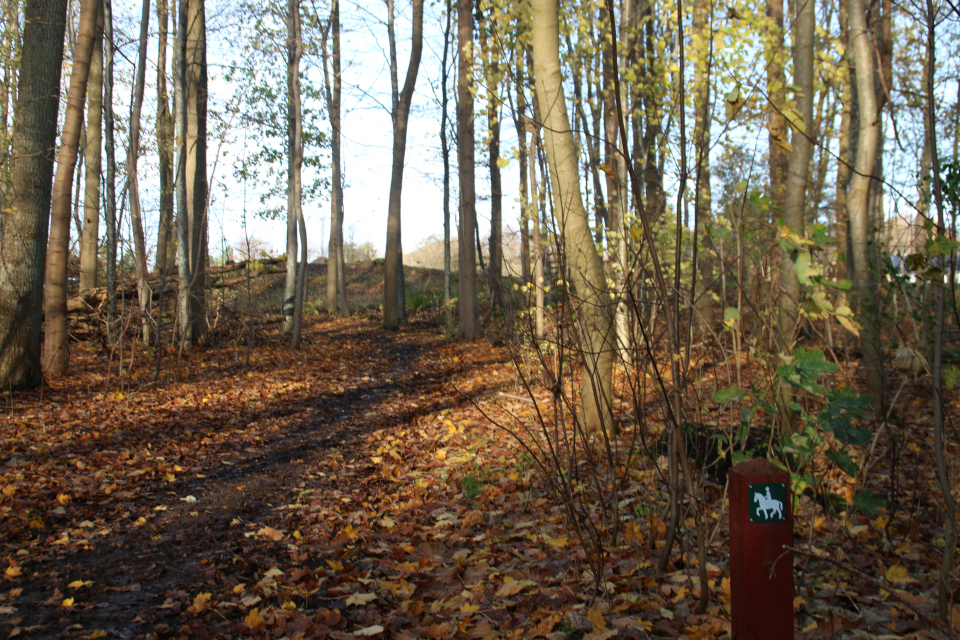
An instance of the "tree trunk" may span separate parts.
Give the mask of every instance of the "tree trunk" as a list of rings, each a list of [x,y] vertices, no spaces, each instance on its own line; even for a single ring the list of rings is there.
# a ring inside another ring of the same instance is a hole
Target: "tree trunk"
[[[496,312],[502,312],[502,265],[503,261],[502,238],[502,180],[499,162],[500,156],[500,126],[498,93],[500,81],[499,49],[495,46],[491,47],[489,39],[481,33],[481,48],[487,88],[487,106],[486,111],[488,131],[488,164],[490,175],[491,201],[491,223],[489,241],[489,284],[492,308]]]
[[[142,341],[149,345],[151,332],[150,304],[152,297],[148,281],[149,275],[147,268],[145,240],[141,212],[138,177],[137,173],[139,152],[140,124],[145,82],[150,10],[150,0],[143,0],[136,76],[132,106],[129,145],[127,159],[127,188],[130,205],[131,220],[134,239],[135,263],[135,274],[137,281],[138,298],[142,319]]]
[[[58,157],[50,211],[50,233],[46,258],[46,274],[44,288],[44,331],[43,364],[45,372],[63,374],[69,366],[69,341],[66,312],[67,288],[67,269],[70,233],[71,190],[76,167],[87,85],[97,17],[97,0],[82,0],[80,7],[80,19],[78,36]]]
[[[414,0],[411,51],[405,81],[396,106],[394,123],[393,164],[389,197],[387,236],[385,260],[383,325],[388,329],[397,329],[401,321],[401,312],[405,302],[402,288],[401,201],[408,120],[411,102],[416,83],[422,51],[423,37],[423,0]]]
[[[520,185],[520,243],[521,281],[525,286],[532,282],[530,271],[530,232],[529,227],[530,211],[535,200],[535,190],[528,189],[527,176],[527,166],[529,162],[533,162],[532,154],[527,151],[526,135],[527,129],[526,102],[524,86],[525,82],[525,71],[523,66],[522,55],[517,55],[516,82],[516,94],[517,98],[515,124],[517,130],[519,151]]]
[[[186,53],[187,31],[187,8],[185,0],[181,0],[178,15],[173,65],[174,73],[174,109],[177,153],[175,179],[177,250],[178,282],[178,300],[177,305],[181,344],[187,350],[194,344],[194,323],[191,318],[191,301],[192,263],[190,255],[190,231],[186,169],[187,161],[187,120]]]
[[[190,303],[191,339],[196,344],[202,344],[207,342],[206,320],[205,275],[208,242],[207,231],[207,203],[208,189],[206,169],[207,103],[207,70],[205,13],[204,0],[180,0],[187,5],[184,61],[186,116],[186,141],[187,149],[185,169],[187,215],[189,224],[190,288]]]
[[[83,224],[81,233],[79,291],[86,292],[97,286],[100,203],[100,188],[102,165],[101,148],[102,144],[103,82],[103,5],[98,2],[98,13],[87,88],[87,108],[86,141],[84,153],[85,182],[83,204]]]
[[[451,240],[450,217],[450,150],[447,136],[448,116],[448,98],[447,89],[449,77],[448,62],[452,24],[452,9],[450,0],[445,0],[445,13],[444,46],[441,64],[441,118],[440,129],[441,151],[444,169],[443,178],[443,215],[444,235],[443,239],[444,259],[444,308],[445,314],[449,314],[451,299]]]
[[[612,374],[614,339],[613,317],[601,260],[594,243],[580,190],[576,153],[563,91],[559,57],[559,13],[557,0],[533,0],[532,36],[535,79],[543,123],[543,134],[550,171],[555,206],[560,218],[564,248],[579,300],[577,317],[581,336],[583,371],[581,394],[582,418],[586,429],[595,431],[611,429]]]
[[[50,205],[67,4],[66,0],[26,0],[23,12],[25,21],[12,133],[8,201],[9,211],[4,213],[0,239],[0,388],[6,390],[37,387],[43,383],[41,364],[41,333],[45,254]]]
[[[341,76],[339,0],[332,0],[330,27],[333,32],[333,46],[332,57],[333,77],[331,82],[327,73],[326,54],[326,31],[323,38],[325,92],[331,128],[331,228],[328,249],[326,295],[326,307],[329,313],[347,313],[345,281],[345,265],[343,261],[343,194],[341,168]]]
[[[853,71],[849,64],[845,64],[847,72],[842,75],[840,91],[841,95],[841,114],[838,135],[837,167],[834,210],[836,228],[835,233],[838,255],[836,264],[835,277],[852,279],[852,264],[849,260],[850,250],[849,220],[847,213],[847,191],[850,178],[850,157],[851,137],[854,133],[851,126],[853,113],[853,85],[851,79]],[[839,13],[840,41],[844,44],[846,52],[850,51],[848,39],[848,4],[842,0],[839,4]]]
[[[303,303],[307,274],[307,252],[305,224],[302,209],[302,173],[303,153],[302,130],[302,107],[299,72],[303,48],[300,9],[300,0],[288,0],[287,13],[287,103],[288,163],[287,212],[288,220],[294,220],[295,231],[299,230],[301,255],[299,269],[294,278],[295,287],[292,313],[291,338],[291,348],[298,349],[301,343]],[[291,253],[287,255],[288,276],[291,262]],[[296,255],[293,253],[293,267],[297,267]],[[291,250],[288,237],[288,252]]]
[[[106,167],[104,187],[105,192],[104,215],[106,252],[105,281],[108,293],[107,312],[107,329],[109,337],[114,338],[116,333],[114,323],[117,313],[116,290],[117,277],[116,270],[117,264],[118,226],[116,207],[116,148],[114,134],[113,90],[114,82],[114,38],[112,10],[112,0],[103,0],[104,22],[104,74],[103,107],[104,149]]]
[[[476,223],[475,150],[474,119],[474,102],[470,87],[470,76],[473,65],[473,0],[457,0],[458,20],[458,111],[457,115],[458,131],[458,168],[460,184],[460,221],[458,237],[459,259],[459,321],[458,334],[464,338],[472,338],[480,334],[475,248],[473,239]]]
[[[805,233],[805,204],[813,146],[814,124],[813,117],[815,6],[814,2],[800,2],[795,17],[795,41],[793,49],[794,76],[793,81],[797,93],[795,99],[802,123],[794,125],[786,181],[786,195],[783,216],[783,223],[802,238]],[[779,353],[785,357],[792,356],[796,334],[798,312],[801,296],[801,286],[795,271],[796,253],[783,251],[780,267],[779,330],[777,334]],[[788,408],[793,402],[792,388],[785,384],[781,386],[780,427],[789,432],[793,427],[793,411]]]
[[[174,172],[174,129],[173,116],[170,111],[167,84],[167,58],[168,28],[170,12],[169,0],[158,0],[157,5],[158,30],[159,34],[157,76],[157,121],[156,125],[159,161],[160,199],[160,213],[155,270],[161,274],[174,265],[176,258],[176,235],[174,219]]]
[[[848,212],[852,249],[851,258],[854,266],[854,287],[858,298],[862,327],[861,340],[868,387],[875,416],[879,419],[883,417],[884,397],[884,374],[880,347],[879,298],[873,275],[876,265],[870,264],[868,244],[870,235],[868,199],[875,164],[880,125],[878,106],[874,84],[874,50],[866,19],[866,11],[863,0],[848,0],[849,34],[853,52],[859,111],[859,133],[855,165],[848,192]]]

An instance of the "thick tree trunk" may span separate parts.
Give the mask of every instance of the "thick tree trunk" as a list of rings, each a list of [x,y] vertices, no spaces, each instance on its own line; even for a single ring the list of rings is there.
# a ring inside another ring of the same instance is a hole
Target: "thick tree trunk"
[[[578,314],[583,363],[581,398],[583,424],[589,430],[606,430],[612,428],[612,373],[614,342],[613,316],[601,260],[594,243],[580,189],[576,154],[563,91],[559,57],[559,8],[556,0],[534,0],[532,35],[535,79],[543,123],[543,134],[550,171],[555,206],[560,218],[564,249],[577,292]]]
[[[189,224],[190,288],[190,301],[191,339],[195,344],[207,343],[206,319],[205,274],[208,242],[207,231],[207,204],[208,188],[206,170],[207,105],[207,78],[206,33],[204,0],[180,0],[187,5],[184,62],[186,96],[186,141],[187,149],[185,169],[187,215]]]
[[[129,200],[135,253],[134,258],[135,273],[138,285],[138,298],[142,319],[142,341],[149,345],[151,332],[150,303],[152,299],[148,280],[149,276],[147,269],[145,240],[142,219],[138,177],[137,173],[138,165],[141,115],[145,83],[150,10],[150,0],[143,0],[141,18],[141,25],[138,54],[138,59],[131,114],[129,147],[127,157],[127,188]]]
[[[851,258],[854,266],[854,287],[858,298],[862,328],[861,340],[868,387],[875,416],[882,419],[884,404],[884,372],[880,345],[879,298],[873,273],[877,265],[871,265],[868,246],[870,235],[868,199],[876,157],[877,143],[880,133],[880,120],[874,82],[874,50],[866,19],[866,11],[863,0],[848,0],[849,35],[853,53],[859,109],[859,133],[855,165],[848,192],[848,212],[852,249]]]
[[[177,18],[177,26],[173,64],[174,74],[174,109],[177,153],[175,179],[177,250],[178,282],[178,296],[177,309],[181,343],[186,350],[194,344],[193,328],[194,324],[191,319],[191,294],[190,290],[192,267],[190,255],[190,227],[188,213],[188,194],[186,174],[187,154],[187,112],[186,63],[187,9],[185,0],[181,0]]]
[[[301,343],[303,304],[307,273],[307,252],[305,223],[302,210],[302,173],[303,153],[302,130],[302,105],[299,73],[303,47],[301,28],[300,0],[287,0],[287,124],[288,142],[287,211],[288,221],[293,219],[295,228],[299,233],[301,256],[299,268],[294,279],[295,286],[291,330],[291,348],[298,349]],[[288,275],[291,262],[289,252],[287,257]],[[292,264],[297,268],[296,254]],[[288,237],[288,251],[291,250]]]
[[[852,68],[845,64],[847,73],[842,74],[840,92],[841,108],[838,135],[837,168],[834,204],[835,232],[838,253],[834,277],[852,279],[851,263],[848,258],[851,252],[850,245],[849,222],[847,211],[847,190],[851,173],[850,142],[852,134],[853,98]],[[846,51],[850,51],[848,40],[848,4],[841,1],[839,7],[840,40],[844,44]]]
[[[460,223],[458,233],[459,265],[459,319],[458,334],[465,338],[473,338],[481,333],[479,318],[475,247],[473,241],[476,217],[474,104],[469,78],[473,64],[473,2],[469,0],[457,0],[458,22],[458,111],[457,115],[458,131],[458,167],[460,186]]]
[[[393,164],[390,187],[386,250],[385,255],[384,300],[383,324],[386,329],[397,329],[402,320],[401,311],[405,301],[401,284],[402,268],[401,229],[401,204],[408,118],[422,53],[423,35],[423,0],[414,0],[411,48],[411,52],[403,88],[400,93],[395,112],[393,151]]]
[[[23,12],[25,24],[11,142],[8,206],[0,233],[0,388],[5,390],[36,387],[43,383],[41,364],[41,333],[45,254],[50,205],[67,4],[66,0],[26,0]]]
[[[43,363],[45,371],[56,374],[64,373],[69,365],[69,341],[66,312],[67,288],[67,268],[70,232],[71,193],[77,161],[88,77],[97,16],[97,0],[82,0],[80,7],[80,22],[60,147],[58,151],[57,166],[50,211],[50,233],[46,258],[46,269],[44,289],[44,332]]]
[[[101,149],[102,145],[103,79],[103,6],[98,2],[98,13],[87,88],[87,107],[86,144],[84,148],[84,157],[85,181],[83,203],[83,224],[81,233],[79,291],[83,293],[95,288],[97,284],[100,206],[100,188],[102,165]]]
[[[160,198],[159,202],[160,212],[155,270],[162,274],[169,268],[174,266],[176,258],[176,235],[174,217],[174,127],[173,116],[170,111],[167,84],[167,50],[170,9],[169,0],[158,0],[156,10],[158,22],[157,109],[157,121],[156,126],[159,162]]]

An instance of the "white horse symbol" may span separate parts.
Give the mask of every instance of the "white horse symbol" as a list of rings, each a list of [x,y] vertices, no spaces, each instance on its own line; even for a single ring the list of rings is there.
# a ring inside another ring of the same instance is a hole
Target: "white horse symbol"
[[[757,508],[757,517],[762,512],[765,519],[770,519],[773,514],[778,514],[781,519],[783,518],[783,502],[769,497],[769,487],[767,496],[758,492],[754,493],[754,502],[760,504]]]

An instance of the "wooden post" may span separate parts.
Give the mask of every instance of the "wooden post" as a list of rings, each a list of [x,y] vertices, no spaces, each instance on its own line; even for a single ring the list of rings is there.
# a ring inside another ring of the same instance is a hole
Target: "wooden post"
[[[783,548],[793,544],[792,510],[789,489],[789,475],[766,459],[756,459],[733,467],[730,474],[730,567],[732,622],[732,636],[734,640],[794,640],[793,590],[793,555]]]

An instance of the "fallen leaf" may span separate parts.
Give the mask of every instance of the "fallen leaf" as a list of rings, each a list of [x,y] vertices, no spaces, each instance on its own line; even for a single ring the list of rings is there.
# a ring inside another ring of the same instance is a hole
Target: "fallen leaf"
[[[188,607],[188,611],[197,615],[210,607],[209,602],[213,594],[207,592],[198,594],[195,598],[192,605]]]
[[[355,636],[361,636],[361,637],[378,635],[384,632],[384,627],[380,625],[374,625],[358,630],[354,631],[353,634]]]
[[[909,577],[907,569],[900,565],[893,565],[888,568],[885,574],[887,580],[891,583],[896,584],[912,582],[914,580]]]
[[[275,542],[279,542],[283,539],[284,535],[283,533],[271,527],[267,526],[260,529],[257,533],[257,535],[266,537],[270,539]]]
[[[16,565],[12,565],[7,567],[5,574],[7,578],[15,578],[21,576],[22,570],[20,566]]]
[[[62,601],[62,606],[68,608],[73,606],[74,602],[74,598],[67,598]]]
[[[260,614],[258,609],[254,607],[243,620],[247,627],[255,631],[262,629],[266,626],[266,621]]]
[[[361,606],[373,601],[377,598],[376,594],[354,594],[347,598],[346,603],[347,606],[355,605],[357,606]]]

